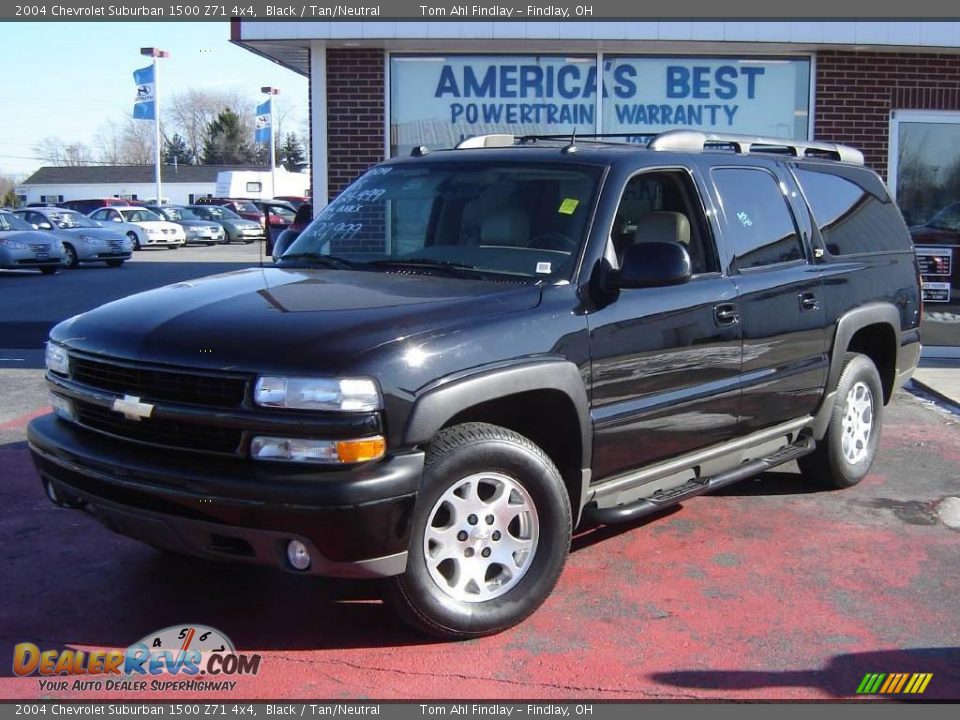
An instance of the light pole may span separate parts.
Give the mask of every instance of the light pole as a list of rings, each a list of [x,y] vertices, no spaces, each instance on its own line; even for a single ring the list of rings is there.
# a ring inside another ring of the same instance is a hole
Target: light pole
[[[154,85],[155,155],[155,168],[156,202],[158,206],[162,204],[161,159],[160,136],[160,112],[159,89],[159,69],[156,58],[169,58],[169,52],[157,48],[147,47],[140,50],[141,55],[152,58]]]
[[[275,122],[275,114],[273,96],[280,95],[280,89],[270,86],[262,86],[261,92],[270,96],[270,157],[271,179],[271,190],[270,197],[276,197],[276,151]]]

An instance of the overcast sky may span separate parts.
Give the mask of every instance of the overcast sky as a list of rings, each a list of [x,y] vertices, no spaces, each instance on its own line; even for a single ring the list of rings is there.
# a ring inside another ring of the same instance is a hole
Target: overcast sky
[[[289,127],[295,128],[307,115],[307,78],[228,42],[229,22],[168,23],[164,22],[124,23],[113,22],[39,23],[4,23],[0,52],[3,81],[0,101],[0,174],[12,174],[21,179],[44,163],[34,157],[33,145],[47,136],[57,136],[67,142],[80,141],[92,146],[97,129],[108,120],[120,121],[131,114],[135,89],[131,72],[150,63],[138,53],[141,47],[156,46],[172,53],[169,59],[161,60],[159,98],[185,88],[234,88],[249,92],[253,103],[263,99],[258,88],[268,84],[282,89],[282,102],[290,108]]]

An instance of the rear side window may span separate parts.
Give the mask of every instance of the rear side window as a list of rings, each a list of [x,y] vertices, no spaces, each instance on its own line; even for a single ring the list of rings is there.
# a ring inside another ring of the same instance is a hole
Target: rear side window
[[[800,260],[805,256],[792,214],[777,179],[765,170],[757,168],[722,168],[713,170],[712,176],[721,201],[725,222],[725,237],[732,252],[737,269],[749,269]]]
[[[899,211],[879,181],[872,174],[847,172],[844,176],[825,170],[795,168],[794,172],[809,204],[827,251],[834,256],[851,255],[870,252],[898,250],[909,250],[911,241]]]

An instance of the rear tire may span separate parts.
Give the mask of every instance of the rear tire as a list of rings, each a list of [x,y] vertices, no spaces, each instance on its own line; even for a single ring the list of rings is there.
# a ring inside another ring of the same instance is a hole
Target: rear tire
[[[859,483],[868,472],[875,458],[881,432],[884,396],[879,373],[869,357],[855,353],[847,353],[837,386],[836,397],[826,434],[818,443],[814,452],[798,459],[798,464],[806,480],[827,488],[838,489],[851,487]]]
[[[428,448],[421,492],[414,515],[406,573],[388,580],[386,596],[404,620],[420,631],[450,639],[466,639],[497,633],[523,621],[544,602],[556,584],[567,557],[572,533],[570,503],[561,475],[549,457],[530,440],[510,430],[486,423],[466,423],[442,431]]]
[[[133,231],[127,233],[127,237],[130,238],[133,243],[133,250],[137,251],[141,250],[141,244],[138,237]]]

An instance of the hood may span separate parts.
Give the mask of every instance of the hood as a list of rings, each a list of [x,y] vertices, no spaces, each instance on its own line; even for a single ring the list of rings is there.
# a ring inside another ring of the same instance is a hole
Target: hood
[[[139,226],[145,229],[149,228],[153,229],[173,231],[181,231],[182,229],[178,224],[168,221],[159,221],[149,220],[145,221],[133,222],[132,224]]]
[[[32,244],[45,244],[54,247],[61,247],[61,241],[53,232],[37,230],[11,230],[9,231],[0,231],[0,238],[15,240],[25,243]]]
[[[83,235],[89,236],[104,241],[122,241],[126,239],[124,233],[103,228],[76,227],[78,228],[60,228],[54,231],[57,234],[66,239]]]
[[[960,243],[960,233],[954,231],[929,227],[925,225],[909,227],[909,232],[915,244],[926,243],[934,243],[954,245]]]
[[[219,229],[222,226],[218,223],[213,221],[203,220],[183,219],[175,222],[184,227],[200,228],[207,227]]]
[[[384,344],[427,332],[469,325],[478,319],[533,308],[540,300],[540,285],[367,271],[255,268],[171,285],[115,301],[59,324],[50,337],[75,349],[122,358],[191,367],[264,372],[337,373],[357,355]]]

